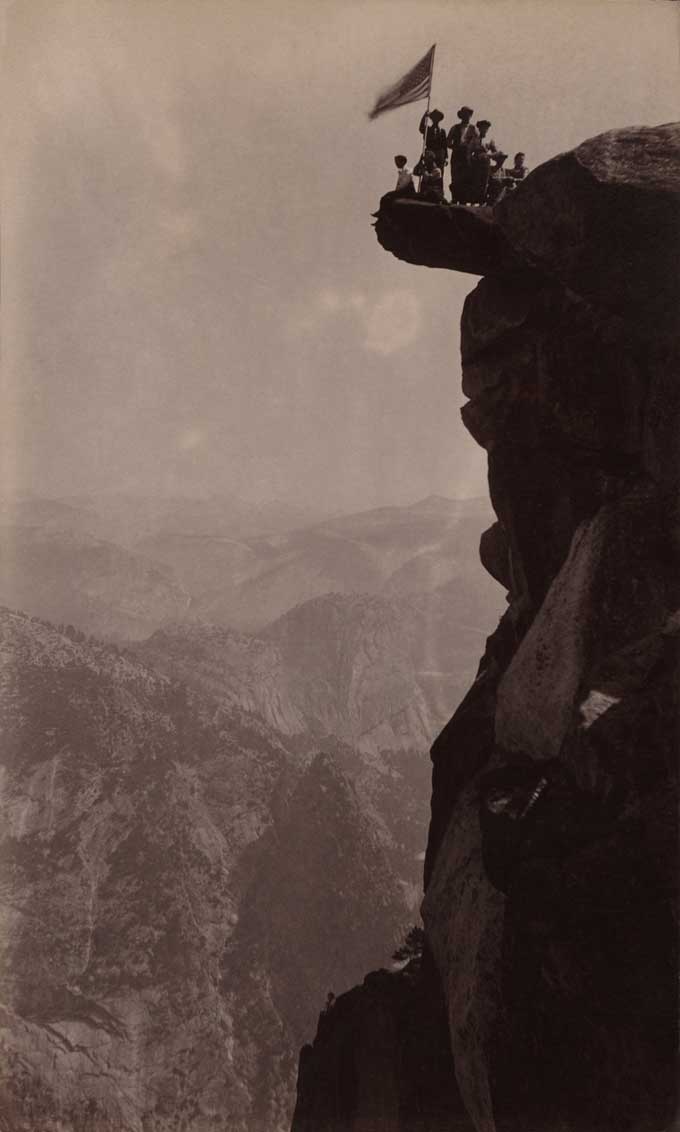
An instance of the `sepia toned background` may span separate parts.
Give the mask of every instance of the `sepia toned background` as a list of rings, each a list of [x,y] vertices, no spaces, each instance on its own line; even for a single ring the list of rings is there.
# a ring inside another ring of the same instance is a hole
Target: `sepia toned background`
[[[420,151],[417,125],[424,102],[368,122],[366,114],[378,93],[437,41],[432,105],[442,108],[448,129],[463,100],[493,122],[491,134],[508,153],[524,149],[530,167],[606,128],[674,118],[678,94],[677,5],[657,0],[490,1],[486,3],[329,2],[241,3],[236,0],[88,0],[18,0],[5,6],[3,219],[4,295],[3,481],[7,489],[62,495],[91,491],[233,493],[258,500],[274,498],[333,509],[412,501],[433,492],[464,496],[484,491],[483,457],[459,424],[458,309],[473,281],[424,270],[416,273],[381,253],[368,226],[379,195],[394,181],[393,153],[404,151],[413,162]]]
[[[406,265],[380,248],[370,225],[381,194],[395,186],[394,154],[419,157],[422,102],[368,121],[375,97],[437,43],[432,100],[449,128],[464,101],[492,122],[491,136],[509,155],[523,149],[530,169],[606,129],[675,119],[680,89],[677,4],[659,0],[522,0],[379,2],[372,0],[2,0],[2,375],[0,429],[0,1124],[10,1132],[31,1128],[57,1132],[289,1132],[300,1048],[312,1039],[329,990],[340,996],[376,967],[398,974],[411,952],[398,947],[419,922],[431,798],[430,746],[472,684],[490,702],[476,676],[485,641],[509,606],[508,549],[487,495],[485,455],[461,424],[459,329],[462,304],[477,278]],[[495,673],[514,630],[513,609],[482,664]],[[553,512],[538,489],[523,529]],[[534,462],[516,494],[529,496],[546,469]],[[613,366],[614,417],[628,410]],[[536,557],[559,561],[549,529]],[[556,527],[573,513],[556,500]]]

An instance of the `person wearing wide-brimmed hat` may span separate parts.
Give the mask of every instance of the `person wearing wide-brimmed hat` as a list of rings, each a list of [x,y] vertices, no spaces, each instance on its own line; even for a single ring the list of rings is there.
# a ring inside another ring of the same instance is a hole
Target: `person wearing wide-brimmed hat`
[[[424,151],[429,150],[434,154],[435,160],[442,173],[447,162],[447,138],[445,129],[439,125],[445,116],[440,110],[436,109],[426,113],[422,116],[419,126],[420,133],[424,135]],[[427,125],[428,118],[432,124]]]
[[[450,129],[447,138],[447,145],[451,150],[451,191],[453,203],[466,203],[469,199],[470,184],[469,180],[470,164],[469,159],[471,146],[475,143],[478,135],[475,126],[470,123],[474,112],[472,108],[463,105],[457,112],[459,122]]]

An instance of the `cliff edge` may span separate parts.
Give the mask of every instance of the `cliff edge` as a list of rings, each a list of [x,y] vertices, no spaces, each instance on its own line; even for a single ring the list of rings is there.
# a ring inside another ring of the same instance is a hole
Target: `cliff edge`
[[[379,214],[375,230],[382,245],[405,261],[483,275],[463,306],[461,343],[465,425],[488,454],[490,496],[498,520],[480,541],[481,563],[507,591],[508,608],[487,646],[472,688],[433,746],[432,812],[425,871],[426,954],[419,974],[403,980],[403,1006],[389,1008],[392,1073],[416,1096],[427,1078],[432,1122],[420,1103],[383,1105],[370,1080],[385,1081],[386,1068],[357,1084],[340,1052],[351,1040],[346,1007],[327,1019],[302,1059],[294,1132],[304,1132],[316,1112],[318,1132],[363,1128],[392,1132],[448,1126],[485,1132],[654,1132],[672,1129],[677,1112],[677,779],[680,730],[680,334],[680,124],[607,131],[536,169],[493,213],[400,201]],[[403,1016],[418,1028],[427,1058],[404,1057],[398,1019]],[[360,996],[400,996],[398,976],[390,984],[352,991],[354,1027]],[[333,1112],[315,1100],[314,1080],[343,1100]],[[458,1088],[442,1087],[441,1058],[450,1057]],[[447,1024],[438,1030],[437,1001]],[[381,1060],[379,1034],[371,1057]]]

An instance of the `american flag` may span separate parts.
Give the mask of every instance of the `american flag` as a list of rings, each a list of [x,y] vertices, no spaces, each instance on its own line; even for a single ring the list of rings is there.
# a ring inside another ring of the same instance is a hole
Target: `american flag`
[[[381,113],[430,96],[433,61],[436,44],[433,44],[424,57],[405,75],[394,84],[380,94],[373,109],[369,115],[369,119],[374,120]]]

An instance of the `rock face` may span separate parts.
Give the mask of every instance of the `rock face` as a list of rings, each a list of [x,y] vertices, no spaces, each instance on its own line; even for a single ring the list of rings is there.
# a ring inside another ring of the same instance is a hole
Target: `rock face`
[[[433,747],[433,790],[423,909],[428,947],[438,970],[458,1088],[475,1132],[658,1132],[676,1127],[677,778],[680,743],[680,375],[678,241],[680,237],[680,124],[608,132],[541,166],[497,210],[492,221],[522,267],[506,269],[500,252],[466,301],[462,321],[464,422],[488,453],[490,495],[498,521],[482,538],[481,555],[487,570],[508,590],[508,609],[488,643],[476,681]],[[417,238],[408,218],[402,258],[418,263]],[[358,1128],[372,1101],[365,1101],[340,1128]],[[464,271],[453,248],[436,265]],[[305,1055],[301,1067],[298,1124],[305,1104]],[[389,1132],[403,1127],[393,1115],[374,1126]],[[434,266],[429,233],[419,262]],[[429,206],[432,233],[442,206]],[[399,235],[392,235],[390,249],[401,255]]]
[[[345,1132],[348,1128],[379,1132],[396,1129],[400,1132],[474,1132],[457,1090],[447,1038],[446,1018],[433,971],[424,973],[416,960],[400,972],[377,971],[367,977],[362,985],[339,997],[333,1006],[321,1015],[315,1041],[301,1050],[298,1082],[298,1102],[293,1124],[293,1132]]]
[[[497,212],[500,228],[520,258],[602,308],[643,323],[653,319],[659,332],[674,338],[680,289],[677,267],[680,239],[677,218],[678,172],[676,167],[680,130],[677,122],[656,127],[609,131],[544,164],[529,177],[519,193],[502,201]]]

